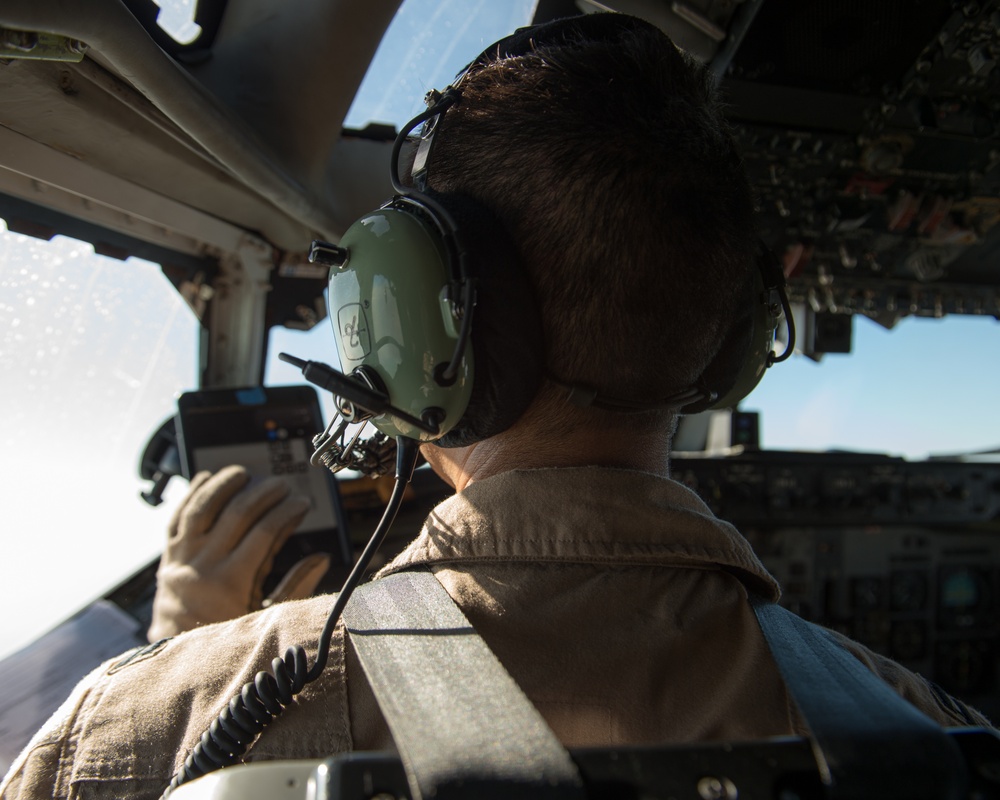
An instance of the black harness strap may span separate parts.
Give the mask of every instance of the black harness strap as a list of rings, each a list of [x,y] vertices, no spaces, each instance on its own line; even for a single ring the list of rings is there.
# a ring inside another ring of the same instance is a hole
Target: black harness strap
[[[912,706],[831,638],[828,632],[773,603],[752,597],[750,601],[783,678],[810,729],[814,754],[830,798],[899,798],[937,800],[963,797],[966,793],[965,762],[957,746],[939,725]]]
[[[360,587],[344,612],[345,624],[397,745],[414,799],[474,797],[583,798],[582,781],[570,756],[434,576],[428,572],[402,572]],[[939,800],[964,797],[968,783],[964,759],[952,737],[890,688],[820,628],[769,602],[752,597],[751,604],[780,671],[811,732],[811,744],[829,798]]]
[[[582,783],[577,769],[564,748],[435,577],[430,572],[403,572],[360,586],[343,612],[347,629],[400,753],[414,800],[418,798],[583,798]]]

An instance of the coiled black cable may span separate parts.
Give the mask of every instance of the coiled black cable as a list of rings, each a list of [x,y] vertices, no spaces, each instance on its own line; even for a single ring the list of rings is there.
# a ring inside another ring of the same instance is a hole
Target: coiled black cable
[[[793,315],[785,288],[781,285],[778,289],[787,330],[787,337],[784,352],[779,356],[775,356],[772,352],[768,358],[768,366],[785,361],[792,355],[796,345],[796,330]]]
[[[203,734],[199,742],[173,777],[160,799],[165,800],[175,788],[210,772],[238,763],[249,747],[272,720],[281,714],[305,685],[319,677],[326,665],[333,634],[342,612],[372,558],[382,543],[400,507],[405,489],[411,478],[419,453],[417,441],[403,437],[396,437],[396,482],[391,496],[379,524],[341,589],[325,624],[318,643],[316,663],[309,669],[305,649],[298,644],[287,649],[283,659],[275,658],[271,664],[271,673],[261,670],[229,703]]]

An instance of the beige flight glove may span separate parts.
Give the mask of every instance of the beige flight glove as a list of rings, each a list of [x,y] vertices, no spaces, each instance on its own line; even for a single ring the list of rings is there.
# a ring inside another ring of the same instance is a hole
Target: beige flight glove
[[[276,602],[310,596],[329,566],[328,555],[312,554],[295,565],[266,599],[263,595],[263,582],[270,572],[274,556],[309,511],[309,499],[292,491],[284,479],[271,477],[249,488],[250,474],[242,467],[230,466],[214,474],[202,471],[191,481],[189,493],[174,514],[168,527],[168,540],[158,570],[149,640],[154,641],[206,624],[232,619]]]

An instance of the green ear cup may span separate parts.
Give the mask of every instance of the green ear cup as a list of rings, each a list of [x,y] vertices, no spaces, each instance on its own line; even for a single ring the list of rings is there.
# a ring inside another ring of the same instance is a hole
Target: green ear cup
[[[343,235],[339,245],[349,251],[345,265],[331,268],[329,304],[342,371],[347,375],[362,366],[376,373],[387,389],[391,404],[421,419],[430,414],[439,420],[441,436],[458,424],[468,404],[473,380],[472,351],[468,347],[454,383],[446,387],[435,381],[435,370],[452,359],[460,325],[449,297],[448,256],[431,226],[415,213],[389,204],[355,222]],[[389,436],[403,436],[427,441],[436,438],[386,414],[372,420],[377,429]]]

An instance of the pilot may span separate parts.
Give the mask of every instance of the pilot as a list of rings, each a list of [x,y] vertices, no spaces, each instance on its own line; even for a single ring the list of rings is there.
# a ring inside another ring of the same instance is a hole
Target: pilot
[[[471,197],[500,222],[523,262],[532,296],[503,306],[487,332],[498,359],[513,358],[512,370],[474,403],[476,416],[458,435],[420,448],[432,467],[456,492],[432,512],[419,535],[381,574],[430,568],[564,744],[571,746],[751,739],[804,732],[747,600],[750,593],[777,600],[780,589],[736,529],[714,517],[694,493],[669,478],[671,440],[679,409],[724,391],[746,355],[745,325],[754,299],[756,240],[752,194],[708,76],[653,26],[634,18],[602,13],[536,30],[488,48],[461,80],[459,100],[439,118],[425,177],[430,190]],[[2,797],[157,797],[211,722],[239,688],[292,644],[313,652],[332,600],[322,597],[284,603],[152,644],[105,665],[86,678],[11,768]],[[343,627],[336,628],[326,669],[253,743],[245,760],[318,758],[343,750],[392,748],[391,738]],[[844,639],[859,660],[942,726],[989,723],[896,664]],[[490,275],[484,275],[474,321],[488,319]],[[541,321],[537,327],[524,315],[532,297]],[[481,243],[488,254],[502,251],[491,241]]]

